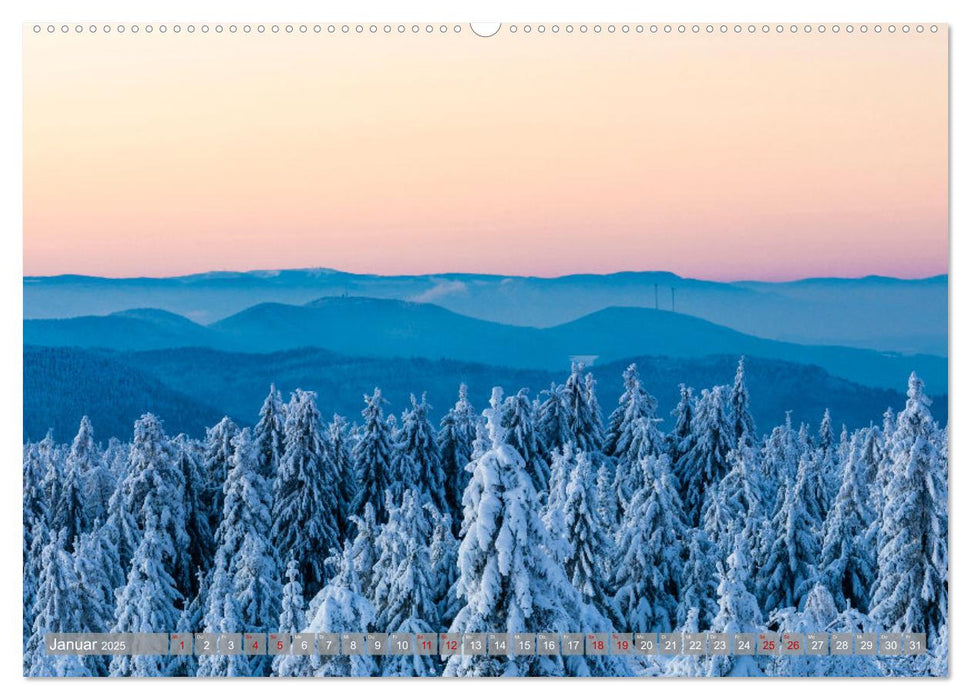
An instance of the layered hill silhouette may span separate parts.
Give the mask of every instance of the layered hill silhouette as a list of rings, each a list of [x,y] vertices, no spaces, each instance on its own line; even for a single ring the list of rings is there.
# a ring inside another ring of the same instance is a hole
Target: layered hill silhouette
[[[146,309],[99,316],[24,321],[24,344],[44,346],[92,348],[133,351],[196,347],[235,352],[266,353],[314,346],[349,357],[445,359],[527,370],[563,370],[575,358],[584,358],[598,365],[638,356],[663,356],[673,358],[700,358],[713,355],[750,356],[818,366],[830,374],[869,387],[896,389],[905,385],[910,371],[918,371],[931,393],[942,394],[947,392],[947,359],[929,355],[905,355],[838,346],[801,345],[755,337],[688,315],[646,308],[611,307],[550,328],[521,327],[481,320],[455,313],[433,304],[358,297],[327,297],[302,305],[263,303],[207,326],[168,312]]]
[[[391,276],[358,274],[329,269],[216,272],[165,278],[107,278],[71,275],[23,278],[24,316],[29,319],[103,315],[134,308],[156,308],[176,313],[206,325],[261,303],[304,304],[321,297],[355,296],[435,304],[468,317],[515,326],[553,327],[609,307],[622,306],[671,310],[760,337],[806,344],[829,344],[910,353],[947,354],[947,309],[948,279],[946,275],[914,280],[872,276],[851,279],[819,278],[788,282],[718,282],[688,278],[668,272],[648,271],[568,275],[554,278],[459,273]]]

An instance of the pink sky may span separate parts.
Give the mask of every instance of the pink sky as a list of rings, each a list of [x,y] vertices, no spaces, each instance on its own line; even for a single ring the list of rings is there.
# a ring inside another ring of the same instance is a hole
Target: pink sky
[[[171,275],[215,269],[322,267],[386,274],[458,271],[540,275],[627,270],[665,270],[706,279],[780,279],[877,274],[916,278],[947,271],[947,33],[790,35],[508,34],[482,40],[466,30],[458,35],[167,35],[24,35],[24,274]]]

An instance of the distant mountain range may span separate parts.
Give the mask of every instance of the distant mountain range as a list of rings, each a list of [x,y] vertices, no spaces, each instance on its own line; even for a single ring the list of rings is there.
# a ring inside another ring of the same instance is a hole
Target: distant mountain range
[[[131,310],[109,315],[24,321],[24,344],[136,351],[185,347],[202,347],[225,351],[259,353],[314,347],[351,357],[444,359],[517,369],[564,371],[573,358],[582,357],[599,365],[639,356],[660,356],[678,359],[699,358],[712,355],[747,356],[818,366],[830,374],[869,387],[895,390],[905,385],[910,371],[918,371],[932,394],[947,393],[947,359],[930,355],[906,355],[846,347],[802,345],[755,337],[687,315],[648,308],[610,307],[554,327],[536,328],[502,324],[461,315],[434,304],[358,297],[327,297],[302,305],[262,303],[206,326],[169,312],[156,309]]]
[[[397,276],[362,275],[325,269],[215,273],[179,277],[115,279],[72,275],[24,278],[24,317],[30,319],[104,315],[139,307],[168,311],[207,325],[263,303],[301,305],[325,297],[365,297],[431,304],[474,319],[510,325],[543,328],[558,326],[611,307],[655,308],[695,317],[757,337],[813,345],[836,345],[896,352],[947,356],[948,276],[944,275],[914,281],[874,276],[854,279],[814,279],[781,283],[753,282],[722,283],[685,278],[666,272],[629,272],[601,275],[573,275],[555,278],[465,274]]]
[[[271,382],[286,396],[295,388],[315,390],[325,420],[335,412],[358,421],[364,395],[379,386],[388,402],[385,410],[398,414],[408,405],[409,394],[427,392],[435,421],[455,402],[458,384],[465,382],[476,409],[484,408],[493,385],[503,386],[508,393],[527,386],[533,399],[552,382],[563,383],[568,368],[553,370],[514,369],[448,360],[353,358],[318,349],[302,349],[268,354],[232,353],[209,349],[188,348],[133,352],[26,346],[24,350],[24,439],[39,439],[51,428],[57,441],[70,441],[83,414],[92,417],[98,441],[113,437],[130,440],[133,422],[145,411],[153,411],[163,418],[168,433],[184,432],[197,437],[226,414],[242,425],[253,425]],[[868,388],[830,375],[817,367],[749,356],[746,361],[746,374],[757,428],[764,432],[783,422],[788,410],[796,424],[805,421],[815,426],[828,407],[837,426],[844,422],[850,429],[879,422],[886,407],[901,408],[906,400],[900,390]],[[637,357],[594,367],[598,394],[606,419],[623,390],[621,373],[631,359],[636,362],[644,385],[658,399],[662,430],[671,430],[670,412],[677,403],[681,381],[698,389],[732,382],[737,356],[717,355],[699,358]],[[947,421],[947,397],[935,397],[931,410],[941,424]]]

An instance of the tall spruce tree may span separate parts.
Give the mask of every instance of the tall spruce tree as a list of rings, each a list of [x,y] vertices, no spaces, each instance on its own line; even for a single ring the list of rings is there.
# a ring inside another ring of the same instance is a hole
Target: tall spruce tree
[[[711,624],[710,630],[716,633],[733,634],[756,634],[763,630],[763,616],[755,596],[749,588],[749,580],[746,573],[751,568],[747,558],[746,545],[739,539],[738,544],[729,556],[727,569],[719,563],[718,612]],[[710,656],[708,672],[708,676],[724,676],[745,677],[765,675],[759,664],[758,657],[739,655]]]
[[[69,457],[65,462],[63,476],[64,480],[58,492],[59,497],[52,510],[50,516],[52,530],[66,532],[65,539],[68,551],[73,552],[75,539],[87,529],[87,519],[84,499],[82,475],[81,471],[83,467],[80,461]]]
[[[678,599],[677,624],[682,627],[688,624],[690,615],[694,612],[699,630],[708,630],[718,612],[718,579],[716,574],[719,558],[717,549],[701,528],[693,528],[688,535],[687,557],[682,574],[680,595]]]
[[[284,452],[273,490],[271,541],[277,552],[288,552],[301,563],[304,590],[318,590],[329,574],[325,562],[332,551],[339,551],[340,546],[338,510],[339,506],[338,477],[320,432],[320,414],[316,405],[314,393],[297,389],[293,394],[287,410]]]
[[[279,391],[271,384],[269,392],[259,412],[259,419],[253,431],[253,435],[256,446],[258,458],[258,466],[261,476],[269,482],[275,479],[284,450],[285,420],[285,408]]]
[[[818,548],[817,534],[821,525],[810,510],[807,484],[808,472],[813,459],[805,457],[801,460],[795,480],[789,484],[770,525],[767,558],[761,569],[757,585],[763,610],[769,611],[785,607],[798,607],[815,583]]]
[[[593,467],[587,454],[580,451],[566,488],[566,500],[563,507],[567,544],[565,571],[574,588],[578,591],[584,604],[595,606],[603,616],[616,626],[620,626],[619,616],[612,603],[609,587],[610,575],[613,562],[613,543],[608,537],[598,509]]]
[[[434,522],[439,516],[433,505],[420,493],[407,488],[398,500],[390,505],[388,522],[384,525],[378,538],[378,559],[374,566],[373,580],[374,590],[372,598],[377,612],[376,628],[392,631],[411,614],[430,625],[426,629],[435,629],[438,623],[429,555],[427,549],[433,533]],[[402,588],[400,578],[408,577],[417,589],[410,593]],[[406,558],[414,568],[408,572],[401,567]],[[422,551],[410,551],[412,542],[421,544]]]
[[[165,524],[167,505],[156,501],[158,490],[150,490],[146,495],[143,507],[145,522],[145,531],[133,556],[126,583],[118,595],[113,633],[170,633],[175,628],[180,615],[175,603],[182,598],[166,563],[176,558],[174,550],[177,546]],[[110,670],[111,676],[169,676],[171,661],[168,657],[143,655],[133,656],[118,655],[111,658]]]
[[[440,627],[435,599],[436,584],[428,547],[432,527],[431,518],[438,518],[438,512],[410,489],[402,494],[400,505],[393,505],[380,539],[381,553],[376,570],[375,602],[377,611],[376,628],[390,632],[427,633]],[[424,676],[437,675],[439,671],[434,659],[419,655],[416,648],[413,654],[388,656],[382,660],[381,671],[384,676]]]
[[[758,473],[761,484],[762,500],[764,510],[773,514],[778,505],[785,486],[795,479],[798,468],[799,452],[796,441],[796,435],[792,427],[791,412],[787,411],[785,423],[772,429],[764,443]]]
[[[188,549],[187,553],[192,571],[207,570],[211,567],[214,551],[214,539],[207,505],[204,500],[207,489],[207,483],[200,465],[198,451],[193,443],[187,436],[180,434],[173,442],[178,468],[181,472],[185,486],[183,503]],[[198,591],[198,577],[193,577],[188,597],[193,597]]]
[[[351,535],[352,523],[350,519],[357,496],[358,489],[357,476],[348,445],[349,430],[347,422],[343,417],[335,414],[327,429],[328,439],[327,445],[330,460],[338,477],[338,490],[339,498],[338,521],[340,535],[343,540]]]
[[[414,489],[423,499],[427,499],[441,512],[446,512],[445,475],[442,469],[441,460],[436,441],[436,433],[428,419],[430,407],[424,394],[419,402],[412,394],[411,399],[411,409],[403,412],[401,428],[398,432],[392,459],[392,477],[390,489],[394,499],[399,499],[404,489]]]
[[[686,533],[683,510],[671,472],[667,455],[642,459],[641,466],[644,472],[644,486],[633,498],[625,514],[618,537],[618,562],[614,572],[616,594],[615,604],[628,630],[649,631],[659,629],[674,629],[682,580],[683,550]]]
[[[27,675],[44,677],[77,676],[88,676],[89,672],[81,656],[73,655],[62,656],[45,653],[45,634],[57,632],[74,632],[81,629],[83,622],[83,609],[77,595],[78,581],[71,557],[66,550],[66,531],[57,532],[52,531],[42,551],[38,587],[33,608],[33,630],[25,650],[24,666]]]
[[[733,386],[729,394],[729,421],[733,429],[733,444],[737,444],[741,440],[746,447],[752,447],[755,443],[757,435],[754,421],[751,415],[749,407],[749,394],[745,380],[745,356],[739,359]]]
[[[524,389],[515,394],[506,398],[502,410],[502,419],[509,445],[522,456],[535,490],[539,493],[545,492],[548,487],[549,475],[549,466],[542,453],[539,440],[534,429],[531,403],[528,397],[528,391]]]
[[[350,558],[350,565],[353,569],[361,591],[366,597],[371,598],[373,594],[373,588],[372,581],[376,564],[380,555],[378,540],[381,528],[377,521],[373,505],[369,502],[364,505],[364,513],[360,516],[350,516],[355,530],[355,535],[351,542],[348,554]]]
[[[346,543],[343,553],[336,556],[330,565],[337,573],[317,595],[310,607],[313,611],[305,631],[313,633],[365,633],[373,630],[375,621],[375,611],[373,606],[361,593],[349,555],[349,548]],[[357,677],[376,675],[378,668],[372,655],[340,655],[311,657],[312,670],[315,676]]]
[[[595,397],[583,376],[583,364],[574,362],[562,392],[562,400],[566,414],[567,429],[569,437],[579,450],[589,453],[600,451],[603,443],[602,424]]]
[[[281,610],[276,628],[278,632],[291,635],[303,632],[307,625],[304,600],[300,577],[299,563],[293,558],[288,560],[285,576],[285,584],[282,590]],[[310,657],[306,655],[282,654],[273,657],[271,667],[273,676],[284,677],[305,677],[311,675]]]
[[[865,465],[863,437],[861,432],[856,432],[851,439],[848,455],[843,467],[842,484],[824,523],[819,569],[820,583],[826,587],[835,601],[840,601],[841,606],[846,600],[854,608],[865,611],[869,608],[869,594],[875,578],[876,567],[875,544],[872,540],[872,524],[877,517],[870,506],[869,485],[865,480],[867,470]]]
[[[234,452],[224,490],[224,508],[223,517],[216,535],[216,551],[217,567],[225,570],[230,586],[229,593],[235,600],[238,622],[244,631],[267,634],[275,628],[281,595],[278,555],[269,537],[272,525],[270,488],[260,472],[257,446],[248,428],[240,431],[233,440]],[[267,675],[270,669],[268,657],[256,657],[250,660],[251,675]]]
[[[156,518],[156,526],[164,530],[170,543],[165,549],[164,565],[182,596],[188,595],[193,588],[192,575],[194,569],[190,555],[190,545],[186,531],[185,480],[172,443],[165,434],[160,420],[152,414],[145,414],[134,424],[134,434],[128,457],[128,471],[119,485],[122,498],[121,503],[113,504],[109,501],[109,523],[119,538],[119,553],[127,555],[128,548],[137,545],[140,536],[132,531],[128,517],[132,514],[138,531],[145,532],[148,528],[148,517]],[[122,555],[122,567],[126,563]],[[152,505],[147,505],[151,496]]]
[[[230,467],[233,451],[233,440],[240,429],[229,417],[224,417],[220,422],[207,430],[203,459],[203,468],[206,480],[206,497],[204,501],[210,513],[210,524],[213,531],[217,528],[222,514],[223,485]]]
[[[678,471],[678,465],[687,445],[687,441],[691,433],[695,410],[695,399],[693,395],[693,389],[681,383],[679,387],[680,396],[678,404],[671,414],[675,419],[674,428],[667,438],[668,452],[676,474]]]
[[[897,416],[896,427],[889,441],[890,478],[886,486],[881,521],[881,548],[878,554],[878,575],[871,599],[870,616],[886,630],[893,632],[925,632],[928,636],[928,649],[939,644],[939,632],[946,619],[948,587],[947,486],[940,452],[935,446],[937,429],[929,412],[930,399],[924,394],[924,383],[914,374],[910,375],[905,409]]]
[[[449,629],[453,633],[484,633],[500,630],[516,633],[542,629],[564,631],[574,623],[564,604],[572,590],[560,565],[549,555],[550,544],[546,529],[540,519],[537,496],[521,456],[508,445],[501,419],[502,390],[496,387],[486,414],[491,446],[472,466],[472,477],[463,497],[465,516],[463,527],[464,537],[459,548],[459,578],[455,587],[464,604]],[[565,672],[563,656],[473,656],[450,656],[445,669],[446,676],[561,675]]]
[[[563,566],[569,553],[569,546],[564,509],[567,498],[567,487],[574,469],[575,457],[572,443],[568,443],[554,450],[552,456],[551,473],[547,498],[541,509],[541,517],[549,537],[552,557]]]
[[[441,419],[437,442],[445,477],[445,490],[449,514],[453,528],[453,534],[457,534],[461,524],[462,514],[461,496],[467,484],[469,474],[466,470],[466,466],[471,460],[477,420],[467,396],[467,385],[460,384],[458,401]]]
[[[387,491],[391,485],[392,473],[392,432],[388,424],[384,419],[382,407],[384,400],[379,389],[375,389],[371,396],[365,396],[365,409],[361,412],[364,420],[359,439],[352,452],[355,467],[359,480],[359,488],[354,510],[355,514],[360,515],[364,512],[365,504],[371,503],[378,520],[384,522],[387,516],[385,499]]]
[[[573,442],[575,438],[571,429],[569,412],[564,399],[564,387],[551,383],[550,388],[540,393],[544,398],[536,409],[535,426],[543,454],[547,455],[560,448],[567,443]]]
[[[733,442],[734,432],[726,414],[722,386],[703,391],[694,416],[691,421],[691,431],[680,447],[681,457],[675,465],[686,516],[690,524],[698,524],[707,489],[722,479],[730,468],[729,455],[735,446]]]
[[[715,486],[709,489],[702,515],[702,526],[711,541],[718,547],[722,561],[734,550],[736,534],[743,532],[747,524],[759,517],[761,505],[761,494],[756,472],[757,462],[754,451],[747,445],[744,436],[739,438],[736,449],[729,455],[730,469],[723,479]]]
[[[79,626],[75,631],[86,633],[104,633],[109,631],[113,623],[116,602],[115,589],[119,580],[123,575],[115,552],[100,526],[90,532],[81,534],[77,539],[73,561],[78,584],[76,591],[77,603],[80,609]],[[106,676],[109,670],[110,656],[86,656],[83,661],[93,676]]]

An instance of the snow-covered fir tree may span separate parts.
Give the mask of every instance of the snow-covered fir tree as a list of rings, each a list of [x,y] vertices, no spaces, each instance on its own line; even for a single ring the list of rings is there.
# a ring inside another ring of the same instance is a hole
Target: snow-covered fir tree
[[[362,515],[366,503],[371,503],[378,520],[383,522],[387,515],[385,495],[391,485],[392,473],[392,431],[383,416],[382,405],[384,401],[379,388],[370,396],[365,396],[365,409],[361,412],[364,420],[359,440],[353,449],[353,458],[359,482],[358,495],[353,509],[355,514]]]
[[[144,501],[145,531],[133,556],[126,584],[118,593],[113,633],[169,633],[176,628],[180,613],[176,606],[181,597],[166,562],[174,560],[176,544],[165,526],[167,505],[157,502],[157,490],[149,490]],[[118,655],[111,658],[110,671],[111,676],[170,676],[171,659],[166,656],[138,655],[134,656]]]
[[[374,506],[369,502],[364,505],[364,510],[361,516],[350,516],[356,534],[351,542],[349,551],[350,563],[360,587],[361,592],[369,598],[373,595],[373,588],[372,581],[376,564],[380,555],[378,540],[381,528],[377,522]]]
[[[427,418],[431,408],[427,402],[426,395],[422,395],[421,402],[411,395],[411,409],[403,412],[401,427],[398,433],[392,460],[392,478],[390,488],[393,498],[397,500],[405,488],[415,489],[424,499],[428,499],[440,512],[446,512],[447,508],[445,489],[445,477],[436,440],[436,432]]]
[[[736,634],[755,634],[764,630],[762,613],[756,598],[749,589],[747,573],[750,569],[744,542],[739,538],[738,544],[728,558],[727,568],[718,563],[719,582],[717,591],[718,597],[718,612],[711,624],[710,631],[717,633]],[[710,656],[708,672],[708,676],[725,676],[744,677],[765,675],[759,664],[759,657],[739,655]]]
[[[747,447],[753,447],[757,435],[754,420],[751,415],[749,405],[750,401],[749,394],[745,379],[744,355],[739,360],[733,385],[729,393],[728,403],[729,407],[729,421],[733,429],[733,445],[740,441]]]
[[[538,630],[567,631],[574,623],[563,603],[571,589],[561,566],[550,554],[549,536],[539,516],[538,498],[522,457],[509,446],[501,422],[502,390],[496,387],[486,414],[491,446],[472,466],[471,479],[463,497],[465,516],[463,527],[464,536],[459,548],[459,578],[455,587],[464,604],[450,627],[450,633],[485,633],[501,630],[512,633]],[[446,676],[486,676],[563,675],[565,671],[563,656],[450,656],[445,669]]]
[[[239,428],[230,418],[224,417],[221,421],[211,428],[207,429],[203,460],[203,469],[207,484],[206,494],[203,500],[209,510],[211,527],[214,531],[218,526],[222,511],[222,500],[223,494],[222,487],[229,469],[233,451],[233,440],[238,432]]]
[[[329,458],[339,479],[338,484],[339,501],[338,518],[338,525],[341,538],[350,536],[352,524],[350,520],[357,496],[358,487],[356,471],[352,460],[348,443],[349,429],[347,422],[343,417],[335,414],[327,429]]]
[[[719,560],[718,551],[701,528],[692,528],[689,533],[687,552],[687,557],[681,577],[681,587],[678,599],[677,623],[681,628],[689,624],[689,615],[694,612],[700,630],[709,630],[718,611],[718,591],[717,564]]]
[[[548,487],[549,475],[549,466],[541,451],[540,443],[533,426],[532,405],[528,396],[528,391],[524,389],[517,393],[506,398],[502,408],[502,419],[509,445],[521,455],[526,465],[528,473],[533,482],[534,489],[539,493],[545,492]]]
[[[675,466],[687,520],[691,525],[699,522],[706,492],[708,488],[722,479],[730,468],[729,454],[735,447],[733,440],[734,432],[726,414],[722,386],[703,391],[691,423],[691,432],[679,448],[681,455]]]
[[[877,579],[871,598],[870,616],[887,631],[924,632],[928,635],[928,649],[936,647],[946,608],[948,559],[947,540],[947,485],[939,452],[934,448],[936,427],[929,411],[930,399],[925,395],[923,382],[913,373],[909,380],[906,406],[897,418],[896,427],[889,441],[890,478],[886,486],[881,522],[881,548],[877,555],[878,567]]]
[[[434,585],[429,554],[427,548],[433,533],[434,523],[440,516],[431,503],[411,489],[406,489],[397,501],[391,501],[388,521],[384,525],[378,538],[378,559],[373,572],[374,591],[372,597],[377,612],[376,625],[379,630],[395,631],[403,620],[412,615],[428,624],[427,630],[438,628],[437,610],[434,599]],[[409,578],[416,589],[410,592],[401,587],[401,577]],[[405,560],[409,561],[410,570],[405,569],[402,565]],[[412,550],[411,543],[421,544],[418,550]]]
[[[57,632],[74,632],[82,627],[82,607],[77,597],[78,581],[72,559],[66,550],[66,531],[52,532],[42,550],[38,588],[34,602],[32,635],[25,648],[24,666],[28,676],[88,676],[89,671],[81,657],[73,655],[62,656],[45,653],[45,634]]]
[[[438,631],[446,631],[460,608],[460,602],[456,595],[455,584],[458,578],[457,558],[459,541],[454,537],[450,515],[445,515],[438,518],[435,524],[429,551],[433,580],[433,595],[437,610],[437,617],[440,626]]]
[[[71,459],[70,454],[63,469],[63,481],[58,492],[58,499],[53,505],[50,515],[50,525],[53,531],[64,531],[68,551],[73,551],[75,539],[87,529],[87,515],[84,501],[82,472],[83,464],[80,459]]]
[[[279,618],[275,629],[280,633],[291,635],[301,633],[307,626],[305,611],[305,602],[301,585],[299,563],[291,558],[287,563]],[[271,667],[273,676],[284,677],[305,677],[310,675],[311,670],[310,657],[306,655],[283,654],[273,657]]]
[[[818,553],[818,542],[817,535],[821,524],[812,514],[808,503],[807,482],[808,473],[812,459],[806,456],[801,461],[795,480],[789,484],[770,525],[768,547],[766,559],[760,569],[757,587],[763,609],[768,611],[784,607],[798,607],[813,586],[816,578],[816,564]]]
[[[644,474],[644,486],[633,498],[625,514],[618,537],[617,565],[614,571],[615,605],[628,630],[639,631],[674,629],[682,580],[683,552],[686,533],[684,514],[671,471],[667,455],[643,458],[641,464]]]
[[[77,538],[73,560],[77,581],[76,595],[79,612],[79,627],[73,631],[87,633],[104,633],[109,631],[113,623],[116,601],[114,592],[122,575],[116,553],[101,528],[97,527],[91,532],[83,533]],[[94,676],[107,676],[110,658],[106,656],[86,656],[83,661]]]
[[[677,405],[671,414],[675,418],[673,430],[667,437],[668,451],[672,465],[677,466],[684,452],[681,446],[687,446],[687,441],[691,433],[695,410],[695,399],[693,395],[693,389],[683,384],[679,384],[680,399]]]
[[[755,472],[757,463],[756,455],[747,444],[744,437],[739,438],[736,448],[729,456],[730,469],[720,482],[709,489],[702,513],[702,526],[709,538],[718,547],[723,561],[733,551],[735,534],[745,531],[747,524],[756,520],[760,513],[761,503],[761,493]]]
[[[373,605],[361,594],[358,582],[350,562],[349,546],[345,544],[344,552],[337,556],[331,566],[337,573],[316,596],[309,608],[314,611],[308,622],[305,632],[318,633],[366,633],[374,629],[375,613]],[[375,675],[378,670],[374,657],[366,655],[336,655],[311,657],[312,671],[316,676],[358,677]]]
[[[544,455],[550,454],[564,445],[575,440],[571,427],[569,414],[564,399],[564,387],[552,383],[549,389],[541,392],[542,400],[537,408],[534,423],[538,438]]]
[[[435,597],[436,583],[427,543],[430,536],[431,518],[438,518],[438,514],[433,507],[409,489],[402,494],[400,505],[392,505],[379,542],[382,551],[375,572],[376,583],[374,599],[377,612],[376,628],[390,632],[427,633],[440,627]],[[417,648],[414,655],[389,655],[382,660],[381,671],[384,676],[424,676],[437,675],[440,670],[432,657],[417,655]]]
[[[574,469],[575,460],[573,444],[568,443],[552,451],[551,474],[549,482],[549,489],[545,503],[541,509],[541,517],[549,536],[552,555],[560,564],[564,566],[569,550],[564,508],[567,498],[567,487]]]
[[[280,392],[272,384],[259,413],[259,419],[253,430],[253,435],[257,451],[259,472],[263,478],[272,483],[275,478],[279,468],[279,463],[284,451],[285,417],[285,409]]]
[[[819,566],[819,582],[827,588],[833,599],[841,602],[848,601],[853,608],[866,611],[869,607],[869,594],[875,578],[876,566],[875,544],[872,539],[872,524],[877,518],[871,507],[868,485],[865,480],[867,472],[864,454],[864,437],[858,432],[851,438],[848,455],[843,467],[842,484],[824,523]]]
[[[54,443],[52,431],[49,431],[37,446],[37,457],[43,470],[43,475],[41,483],[42,500],[44,504],[45,512],[49,517],[55,507],[60,500],[60,490],[63,483],[63,475],[64,467],[61,452]]]
[[[657,401],[642,387],[635,364],[630,364],[623,373],[624,391],[619,400],[619,405],[611,414],[604,446],[605,453],[615,459],[615,497],[621,507],[625,507],[634,493],[640,488],[641,471],[638,465],[644,457],[660,454],[665,449],[664,438],[657,427],[658,420],[656,416]]]
[[[564,563],[567,576],[585,604],[595,606],[603,616],[616,626],[620,626],[620,618],[612,603],[609,587],[610,577],[614,554],[613,543],[608,537],[598,509],[593,467],[586,453],[579,452],[566,489],[566,500],[563,506],[564,521],[567,543],[567,553]]]
[[[602,423],[595,397],[583,376],[583,364],[574,362],[569,376],[562,390],[561,399],[565,410],[568,435],[579,451],[590,453],[601,451],[603,443],[603,432]]]
[[[78,431],[72,443],[66,459],[66,469],[68,476],[73,470],[77,473],[80,484],[80,500],[82,504],[82,513],[78,520],[85,530],[96,518],[104,522],[107,512],[107,503],[114,488],[114,481],[110,473],[101,462],[100,453],[94,441],[94,429],[87,415],[81,417]],[[73,520],[79,516],[70,516]]]
[[[202,499],[207,490],[206,480],[202,471],[197,450],[187,436],[179,434],[173,441],[178,467],[182,474],[185,486],[183,504],[185,516],[185,529],[188,545],[188,555],[192,572],[202,570],[207,571],[211,568],[214,551],[214,539],[207,505]],[[198,591],[198,578],[193,576],[189,591],[190,597]]]
[[[325,562],[331,552],[339,550],[338,510],[339,506],[338,475],[327,451],[325,442],[320,432],[320,414],[317,408],[314,392],[295,390],[287,409],[284,452],[273,490],[272,509],[272,543],[277,552],[289,552],[300,562],[305,589],[316,590],[323,584],[328,574]]]
[[[190,555],[190,545],[186,531],[185,492],[185,479],[176,457],[175,448],[164,432],[161,421],[152,414],[145,414],[134,424],[134,434],[127,462],[127,473],[117,489],[121,492],[121,503],[109,503],[109,526],[112,530],[112,536],[119,538],[121,553],[127,554],[128,548],[137,546],[140,537],[137,531],[147,531],[149,517],[156,518],[156,526],[164,530],[170,544],[164,548],[164,565],[181,595],[186,595],[193,589],[192,574],[194,570]],[[121,564],[126,567],[125,557],[120,556]],[[132,515],[136,531],[132,531]]]
[[[828,588],[817,584],[808,594],[801,609],[791,607],[778,610],[770,616],[769,623],[781,633],[805,634],[826,631],[837,633],[852,633],[873,631],[856,622],[864,617],[852,607],[841,613]],[[798,656],[783,655],[773,659],[769,667],[771,674],[794,677],[837,677],[850,676],[861,677],[882,675],[879,663],[876,657],[858,654],[845,656],[828,653],[821,656],[802,655]]]
[[[460,384],[458,401],[441,419],[437,442],[446,484],[445,492],[448,504],[448,512],[456,535],[461,524],[462,514],[461,496],[468,481],[468,473],[464,467],[471,461],[477,421],[473,408],[467,397],[467,385]]]
[[[249,429],[245,428],[238,433],[233,442],[234,452],[224,488],[224,506],[223,517],[216,535],[216,567],[226,575],[229,585],[228,594],[233,597],[240,631],[267,633],[274,630],[281,597],[278,555],[269,537],[272,525],[270,488],[259,469],[257,445],[252,439]],[[269,657],[255,657],[249,660],[249,669],[252,675],[268,675],[269,670]]]
[[[764,510],[770,513],[774,513],[787,484],[794,480],[798,469],[799,453],[796,441],[796,435],[792,427],[791,412],[786,412],[786,419],[783,425],[774,427],[764,441],[758,473]]]

